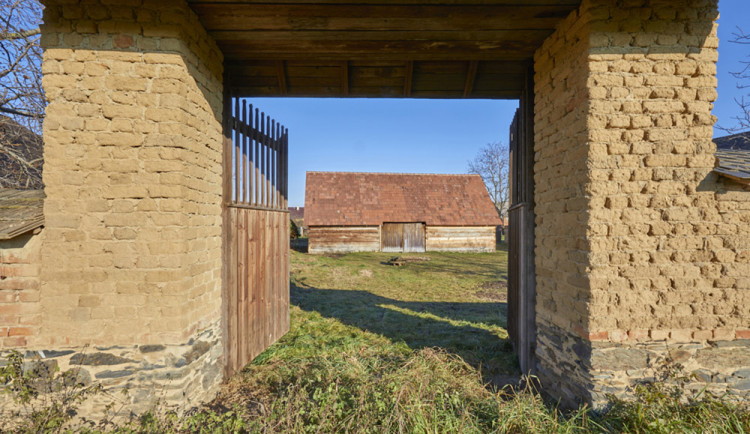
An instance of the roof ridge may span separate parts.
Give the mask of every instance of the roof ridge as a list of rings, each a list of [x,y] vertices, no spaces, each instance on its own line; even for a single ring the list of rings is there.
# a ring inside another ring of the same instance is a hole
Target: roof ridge
[[[461,173],[454,174],[446,173],[422,173],[400,172],[358,172],[336,171],[306,171],[306,173],[312,173],[335,174],[354,174],[377,175],[419,175],[442,176],[481,176],[477,174]]]

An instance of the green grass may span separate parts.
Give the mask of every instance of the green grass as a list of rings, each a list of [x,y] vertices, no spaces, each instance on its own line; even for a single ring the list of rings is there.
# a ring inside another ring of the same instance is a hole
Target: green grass
[[[675,427],[685,432],[750,432],[750,414],[747,409],[711,396],[691,400],[664,384],[638,390],[638,399],[632,402],[615,401],[610,413],[595,415],[585,407],[565,413],[545,402],[530,385],[521,390],[501,387],[506,384],[518,385],[519,371],[507,338],[506,325],[505,282],[507,278],[507,250],[503,243],[495,254],[433,253],[404,256],[427,256],[431,260],[395,267],[386,263],[394,254],[368,253],[322,256],[292,251],[291,268],[291,331],[235,377],[213,404],[215,409],[235,408],[234,415],[243,414],[244,430],[270,432],[454,432],[477,433],[503,432],[554,433],[593,432],[672,432]]]

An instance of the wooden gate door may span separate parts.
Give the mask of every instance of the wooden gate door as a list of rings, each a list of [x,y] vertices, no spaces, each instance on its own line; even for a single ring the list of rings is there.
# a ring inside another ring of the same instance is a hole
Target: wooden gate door
[[[509,209],[509,275],[507,327],[509,335],[518,356],[520,367],[523,373],[528,373],[532,369],[536,336],[535,313],[535,295],[534,232],[533,127],[533,73],[529,72],[526,86],[510,130],[510,165],[511,205]]]
[[[404,241],[404,252],[425,252],[425,233],[424,224],[420,223],[409,223],[404,225],[404,233],[403,237]]]
[[[381,230],[381,251],[386,252],[403,252],[403,223],[383,223]]]
[[[226,107],[224,167],[224,259],[223,316],[224,371],[227,376],[240,370],[289,330],[289,219],[287,197],[288,130],[267,116],[238,98],[226,98],[230,105]]]

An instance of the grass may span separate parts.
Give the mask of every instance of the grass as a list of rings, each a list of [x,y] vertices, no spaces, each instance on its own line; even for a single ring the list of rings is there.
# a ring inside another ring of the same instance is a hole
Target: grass
[[[614,401],[610,412],[596,415],[584,407],[564,413],[543,400],[529,381],[521,389],[502,386],[519,384],[519,372],[507,338],[505,293],[507,250],[502,244],[496,253],[434,253],[405,256],[429,257],[429,261],[410,262],[399,268],[386,263],[394,254],[372,253],[320,256],[293,251],[291,263],[291,331],[228,382],[213,403],[183,418],[156,409],[130,424],[107,426],[109,432],[228,432],[303,433],[334,432],[373,433],[539,433],[616,432],[651,433],[690,432],[750,432],[750,412],[746,407],[708,395],[695,398],[683,394],[683,388],[662,383],[639,387],[634,402]],[[33,423],[17,431],[41,432]]]

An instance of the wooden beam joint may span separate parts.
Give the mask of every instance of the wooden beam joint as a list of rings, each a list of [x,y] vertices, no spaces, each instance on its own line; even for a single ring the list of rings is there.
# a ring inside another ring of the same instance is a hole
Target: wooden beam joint
[[[478,66],[478,61],[470,61],[468,67],[466,80],[465,85],[464,94],[464,98],[469,98],[473,92],[474,84],[476,78]]]

